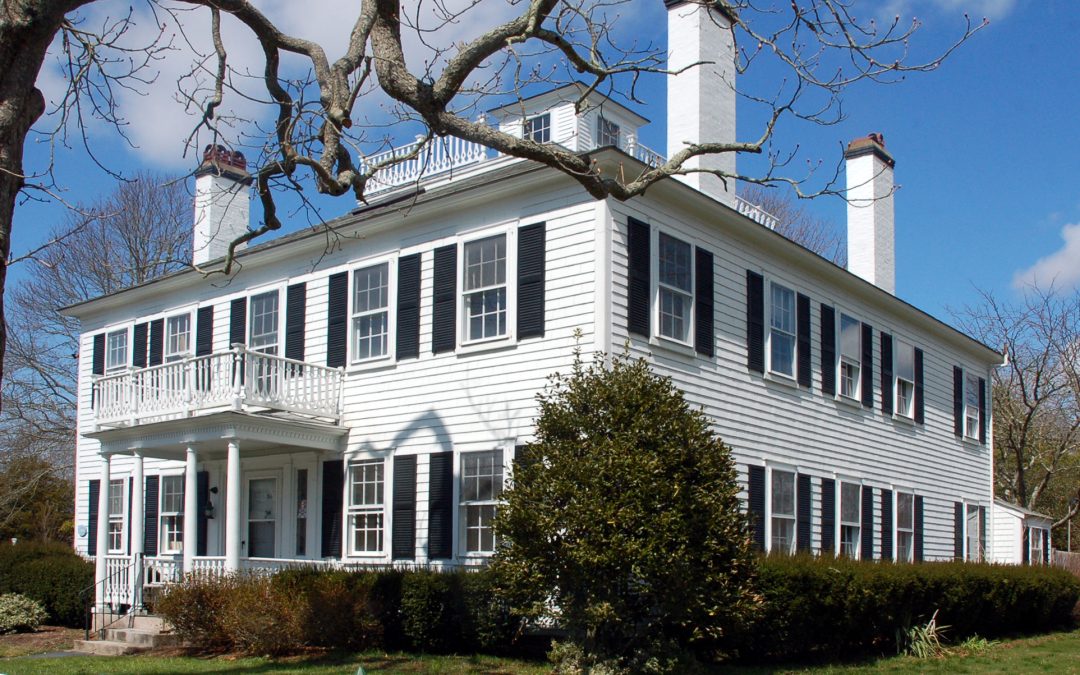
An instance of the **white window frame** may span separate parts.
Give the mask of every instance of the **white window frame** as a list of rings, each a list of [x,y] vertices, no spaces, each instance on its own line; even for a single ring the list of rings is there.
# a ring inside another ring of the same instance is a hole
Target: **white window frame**
[[[459,506],[458,511],[459,549],[464,557],[487,557],[493,554],[498,544],[491,522],[497,511],[505,485],[508,468],[504,448],[464,452],[459,454],[457,489]],[[467,482],[472,478],[480,479],[485,476],[492,476],[492,493],[488,495],[479,495],[479,484],[475,492],[466,489]],[[479,459],[489,455],[493,461],[491,473],[479,473],[480,467],[470,472],[469,462],[473,459]],[[481,517],[477,526],[470,525],[469,514],[472,510],[487,516],[487,520]],[[469,542],[470,530],[476,530],[479,545],[470,549]],[[484,548],[482,542],[484,531],[491,531],[491,548]]]
[[[190,312],[182,312],[165,317],[164,358],[165,363],[181,360],[193,354],[192,323]],[[173,332],[174,322],[178,323],[182,320],[186,320],[188,329],[184,332]],[[183,348],[179,348],[179,344],[174,344],[174,336],[177,343],[181,342],[179,335],[184,335]]]
[[[183,552],[185,503],[185,475],[180,473],[161,474],[159,480],[158,531],[159,553],[163,555],[168,554],[178,554]],[[166,510],[166,484],[169,480],[179,482],[179,488],[180,502],[178,510]],[[168,529],[175,530],[177,537],[176,546],[169,546],[167,534]]]
[[[621,125],[614,121],[602,115],[598,115],[596,127],[596,147],[613,146],[617,148],[622,148],[622,140]]]
[[[766,303],[766,324],[768,329],[766,336],[767,371],[772,375],[791,380],[797,378],[798,366],[798,294],[793,288],[773,280],[769,280],[768,287],[769,291]],[[791,332],[786,331],[774,325],[774,289],[789,293],[791,298]],[[790,358],[791,372],[787,373],[775,367],[773,356],[774,339],[776,335],[782,337],[786,336],[790,338]]]
[[[893,339],[894,389],[894,415],[903,418],[914,419],[915,407],[915,345],[901,339]],[[909,350],[911,358],[911,369],[910,378],[904,376],[899,367],[901,353]],[[907,405],[901,406],[906,399]],[[905,391],[909,392],[907,396],[903,395]]]
[[[862,520],[862,494],[865,487],[860,481],[838,478],[836,482],[836,554],[855,560],[861,559],[862,552],[861,548],[863,525]],[[844,515],[844,485],[856,487],[855,508],[857,520],[845,520]],[[845,528],[854,530],[854,545],[845,549]]]
[[[363,262],[351,268],[349,272],[349,344],[350,364],[362,364],[385,361],[394,358],[396,342],[397,266],[397,259],[381,258]],[[371,309],[361,312],[357,310],[356,295],[356,274],[385,264],[387,277],[386,305],[378,309]],[[371,316],[380,313],[386,313],[386,348],[383,354],[374,356],[360,357],[357,340],[357,320],[366,316]]]
[[[348,540],[347,551],[350,556],[384,556],[386,551],[388,518],[386,497],[388,480],[388,463],[385,458],[366,458],[350,461],[348,466],[347,495]],[[365,543],[363,547],[356,546],[356,537],[360,529],[365,533]],[[360,502],[355,499],[355,489],[357,485],[365,485]],[[373,534],[375,538],[375,546],[369,547],[369,538]],[[368,489],[373,491],[372,499],[368,499]],[[367,475],[368,470],[374,470],[375,476]],[[361,528],[361,518],[365,519]]]
[[[465,347],[512,341],[516,334],[517,292],[517,228],[512,226],[504,226],[497,228],[478,231],[459,241],[457,255],[457,307],[459,346]],[[501,236],[505,243],[505,283],[478,287],[474,289],[467,289],[466,249],[472,244]],[[485,337],[471,338],[469,332],[469,296],[477,293],[495,291],[501,288],[505,291],[505,330],[502,334]]]
[[[792,555],[796,552],[797,535],[798,491],[798,471],[794,467],[780,466],[768,466],[766,492],[767,530],[766,534],[767,550],[771,552]],[[777,513],[774,503],[775,499],[774,488],[777,483],[776,478],[777,474],[791,475],[791,513]],[[778,547],[774,541],[776,534],[776,524],[781,520],[790,527],[790,538],[784,548]]]
[[[131,342],[128,328],[106,332],[105,359],[105,373],[108,374],[120,372],[128,368],[131,362]],[[114,349],[113,342],[114,338],[118,339],[122,337],[122,344]],[[119,359],[114,359],[114,353],[121,353],[123,356]]]
[[[252,292],[247,298],[247,346],[252,351],[275,356],[283,356],[283,306],[280,287]],[[256,346],[252,344],[254,340],[254,322],[255,300],[270,295],[276,297],[275,315],[275,325],[274,342]]]
[[[963,388],[962,392],[963,410],[963,436],[965,440],[978,442],[980,436],[979,431],[981,423],[981,411],[979,405],[979,376],[965,369],[963,373]],[[969,397],[973,397],[973,401],[969,401]]]
[[[552,117],[550,111],[526,117],[522,123],[522,135],[523,139],[530,140],[542,144],[551,142],[552,138]],[[543,124],[537,124],[543,121]]]
[[[654,227],[651,230],[651,262],[650,277],[652,281],[651,295],[652,299],[652,321],[654,336],[657,340],[693,348],[695,334],[696,294],[696,265],[695,244],[690,238]],[[660,244],[662,236],[689,247],[689,264],[690,276],[687,290],[660,280]],[[665,293],[681,296],[688,299],[685,321],[685,339],[663,333],[663,297]]]
[[[894,531],[893,535],[894,547],[893,555],[896,562],[914,562],[915,538],[915,504],[916,498],[913,490],[901,488],[893,490]],[[910,510],[911,519],[910,528],[901,527],[901,496],[909,496],[911,501]],[[900,538],[902,534],[909,536],[909,547],[905,555],[901,556],[901,545]]]
[[[126,550],[127,511],[128,491],[127,486],[129,482],[127,476],[118,478],[111,478],[108,483],[107,513],[103,515],[107,521],[107,554],[124,554]],[[114,513],[114,507],[113,490],[115,486],[119,486],[119,513]],[[117,540],[114,547],[114,536]]]
[[[861,401],[862,369],[862,325],[862,321],[845,312],[841,311],[837,313],[837,389],[838,395],[842,400]],[[849,355],[844,355],[843,327],[845,318],[855,322],[857,328],[858,346],[856,358],[852,359]],[[852,370],[853,390],[845,392],[845,368]]]
[[[1044,560],[1042,540],[1043,536],[1049,537],[1047,528],[1034,525],[1026,526],[1028,533],[1028,565],[1044,565],[1049,564]],[[1038,534],[1037,538],[1033,535]]]
[[[979,512],[980,504],[973,502],[963,502],[964,513],[963,524],[963,559],[972,562],[980,562],[985,559],[985,554],[980,545],[980,534],[979,530],[980,524]],[[971,525],[972,513],[974,514],[974,533]],[[972,547],[975,549],[973,554]]]

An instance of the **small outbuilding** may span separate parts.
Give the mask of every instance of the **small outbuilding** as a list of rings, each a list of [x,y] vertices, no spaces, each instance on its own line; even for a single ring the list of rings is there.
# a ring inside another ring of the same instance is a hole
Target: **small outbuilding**
[[[1053,521],[1051,517],[999,499],[995,499],[993,513],[993,525],[990,556],[991,561],[1004,564],[1046,565],[1051,563],[1051,529]]]

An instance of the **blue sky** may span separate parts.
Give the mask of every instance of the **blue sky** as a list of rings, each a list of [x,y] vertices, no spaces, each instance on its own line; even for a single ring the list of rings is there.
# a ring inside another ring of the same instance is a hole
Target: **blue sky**
[[[917,16],[923,25],[911,46],[916,56],[939,49],[962,30],[964,9],[977,21],[987,14],[992,23],[956,52],[936,72],[912,75],[900,84],[857,86],[844,99],[845,120],[831,127],[789,124],[776,136],[779,144],[799,143],[801,158],[831,167],[838,161],[843,143],[872,131],[882,132],[896,161],[896,182],[902,186],[896,195],[897,295],[946,320],[950,309],[979,301],[979,288],[1007,298],[1032,277],[1070,287],[1080,282],[1080,137],[1076,122],[1080,104],[1080,51],[1075,41],[1080,32],[1080,4],[1065,0],[1021,3],[1017,0],[895,0],[855,5],[863,11]],[[168,66],[147,96],[128,99],[132,135],[139,148],[125,147],[104,130],[90,130],[96,152],[109,167],[128,175],[141,168],[181,171],[194,169],[195,160],[182,158],[183,116],[176,104],[170,104],[179,66]],[[109,190],[113,180],[96,168],[77,144],[56,152],[66,202],[86,201]],[[12,251],[15,256],[40,242],[51,226],[65,218],[62,205],[28,203],[17,210]],[[663,149],[665,112],[662,87],[654,84],[645,89],[648,105],[638,110],[653,122],[643,133],[643,142],[656,149]],[[663,8],[659,0],[635,0],[626,28],[663,25]],[[812,211],[842,227],[847,206],[839,199],[828,198],[812,202]],[[29,167],[42,167],[49,149],[42,143],[31,143],[27,153]],[[323,203],[326,218],[345,213],[352,205],[347,197]],[[342,23],[322,22],[307,29],[314,39],[340,32]],[[57,74],[46,72],[41,81],[47,92],[57,90]],[[740,135],[757,133],[740,107]],[[299,5],[280,1],[266,3],[282,14]],[[26,273],[17,265],[10,276],[15,283]]]

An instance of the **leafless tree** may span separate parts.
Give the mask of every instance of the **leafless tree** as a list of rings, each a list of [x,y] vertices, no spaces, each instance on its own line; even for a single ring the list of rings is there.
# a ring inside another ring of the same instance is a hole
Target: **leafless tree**
[[[233,242],[233,247],[281,227],[275,196],[285,189],[302,194],[307,183],[320,193],[364,199],[367,183],[385,164],[356,161],[386,136],[363,116],[364,103],[372,97],[391,100],[397,120],[415,123],[425,143],[450,135],[558,169],[573,177],[594,198],[631,199],[665,177],[695,171],[687,161],[701,155],[721,153],[768,155],[765,169],[751,176],[717,171],[721,179],[763,184],[786,183],[802,193],[806,175],[794,172],[791,152],[771,145],[777,125],[792,118],[828,125],[842,118],[840,103],[845,89],[861,81],[894,82],[913,72],[932,70],[984,24],[962,24],[954,41],[926,60],[916,61],[907,53],[917,22],[856,20],[847,0],[800,0],[760,6],[758,0],[716,0],[719,12],[733,21],[737,73],[750,78],[759,70],[770,74],[754,88],[740,89],[746,101],[764,108],[763,124],[740,141],[716,139],[670,149],[666,162],[620,176],[601,172],[585,157],[552,144],[542,144],[497,130],[474,114],[490,96],[505,102],[532,92],[535,86],[581,79],[588,88],[636,102],[640,77],[667,73],[662,45],[616,31],[620,10],[632,11],[630,0],[419,0],[407,5],[397,0],[362,0],[342,57],[331,61],[323,45],[293,35],[248,0],[148,0],[157,20],[182,14],[185,6],[209,13],[213,49],[196,56],[186,100],[201,111],[189,142],[195,148],[208,141],[245,149],[255,157],[255,188],[262,207],[262,223]],[[58,113],[66,130],[91,115],[123,127],[115,96],[118,89],[144,86],[153,79],[153,63],[195,43],[183,32],[174,44],[166,30],[134,46],[124,40],[131,22],[127,14],[91,26],[79,21],[77,11],[105,0],[7,0],[0,11],[0,260],[8,260],[12,218],[18,193],[31,187],[50,190],[49,175],[27,178],[23,166],[23,147],[29,131],[45,110],[44,98],[34,85],[51,44],[61,45],[71,85]],[[235,86],[253,75],[232,65],[222,30],[222,15],[230,15],[256,36],[265,61],[256,76],[269,111],[270,123],[230,125],[224,101],[250,95]],[[467,24],[484,27],[474,38],[441,47],[437,37],[445,28]],[[422,65],[410,69],[406,55],[408,39],[430,50]],[[828,177],[815,193],[838,192]],[[0,265],[0,300],[7,269]],[[500,24],[486,17],[511,15]],[[231,271],[231,254],[223,272]]]
[[[758,206],[778,220],[774,231],[844,268],[847,262],[846,241],[844,235],[836,224],[816,216],[789,191],[775,188],[768,188],[758,185],[751,185],[740,192],[740,196],[747,201]]]

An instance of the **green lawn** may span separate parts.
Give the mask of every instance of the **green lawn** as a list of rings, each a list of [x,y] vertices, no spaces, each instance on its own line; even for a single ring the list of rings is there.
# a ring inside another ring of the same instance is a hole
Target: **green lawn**
[[[545,663],[483,657],[448,657],[401,655],[360,654],[341,657],[283,659],[275,661],[259,658],[214,658],[137,656],[119,657],[77,657],[53,659],[17,658],[0,660],[0,673],[11,675],[26,673],[88,674],[107,673],[270,673],[353,674],[361,664],[368,673],[399,673],[423,675],[454,675],[472,673],[487,675],[539,674],[550,672]],[[857,665],[815,667],[743,668],[728,667],[717,669],[721,673],[773,673],[784,672],[839,673],[1031,673],[1080,674],[1080,630],[994,644],[976,654],[951,654],[945,658],[922,660],[906,657],[893,657]]]

